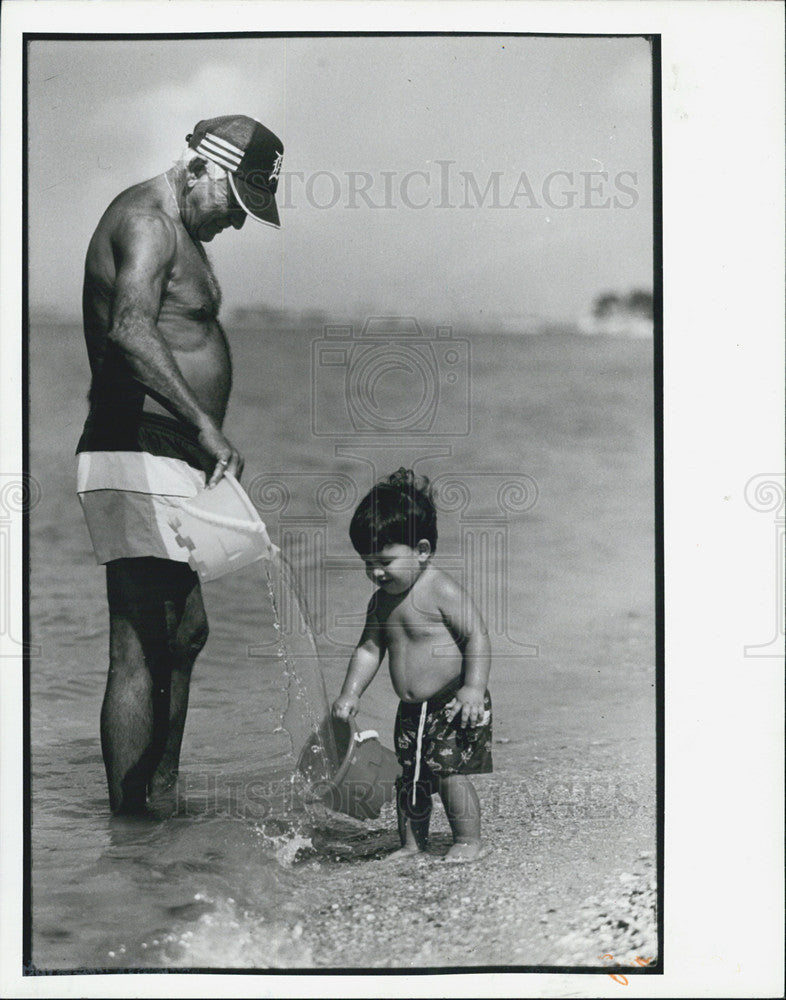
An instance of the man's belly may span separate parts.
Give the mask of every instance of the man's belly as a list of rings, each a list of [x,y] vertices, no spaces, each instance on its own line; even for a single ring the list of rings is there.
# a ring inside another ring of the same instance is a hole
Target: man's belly
[[[184,338],[180,335],[177,346],[170,343],[170,348],[179,370],[203,410],[207,413],[220,425],[226,412],[231,386],[231,363],[228,348],[222,332],[218,326],[211,324],[213,329],[194,338],[193,346],[183,346]],[[172,415],[172,411],[163,406],[149,395],[145,396],[144,407],[146,411]]]

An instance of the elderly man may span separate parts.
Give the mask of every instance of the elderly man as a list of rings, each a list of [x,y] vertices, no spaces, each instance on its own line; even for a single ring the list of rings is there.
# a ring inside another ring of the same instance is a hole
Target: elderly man
[[[125,190],[108,206],[87,248],[83,294],[84,329],[92,376],[89,413],[78,447],[78,491],[98,562],[105,564],[110,621],[110,663],[101,716],[101,736],[111,809],[117,813],[145,812],[148,796],[171,788],[177,776],[192,666],[207,637],[207,623],[197,575],[187,565],[188,552],[179,545],[166,515],[178,499],[215,485],[225,472],[241,475],[243,455],[221,431],[231,387],[231,354],[218,318],[220,291],[203,246],[226,228],[241,229],[247,217],[279,227],[275,195],[283,154],[281,141],[260,123],[246,116],[224,116],[198,122],[179,161],[164,173]]]

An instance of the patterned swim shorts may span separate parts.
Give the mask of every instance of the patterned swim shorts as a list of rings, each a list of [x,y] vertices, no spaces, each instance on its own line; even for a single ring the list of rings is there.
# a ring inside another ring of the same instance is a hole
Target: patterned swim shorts
[[[415,784],[427,795],[436,791],[439,778],[457,774],[479,774],[492,772],[491,740],[492,734],[491,701],[489,691],[485,692],[483,724],[473,727],[461,728],[461,712],[448,722],[444,708],[455,696],[454,690],[448,694],[420,703],[400,702],[395,723],[394,738],[397,756],[403,772],[400,785],[409,789]]]

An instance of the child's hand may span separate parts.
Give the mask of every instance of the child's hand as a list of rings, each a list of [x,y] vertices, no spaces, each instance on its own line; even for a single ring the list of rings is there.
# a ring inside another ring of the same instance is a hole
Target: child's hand
[[[358,710],[359,700],[357,697],[350,695],[340,695],[334,702],[332,708],[332,713],[335,718],[345,720],[356,715]]]
[[[469,724],[472,728],[483,724],[485,713],[484,704],[485,692],[478,689],[464,686],[458,690],[455,697],[445,706],[445,713],[448,721],[452,721],[457,714],[461,713],[461,725],[464,729]]]

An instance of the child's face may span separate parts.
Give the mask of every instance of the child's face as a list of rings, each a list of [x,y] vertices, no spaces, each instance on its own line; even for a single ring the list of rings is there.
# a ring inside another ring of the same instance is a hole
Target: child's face
[[[431,552],[429,541],[422,540],[415,548],[402,544],[389,544],[379,551],[363,556],[368,578],[383,591],[390,594],[401,594],[412,586],[425,567]]]

